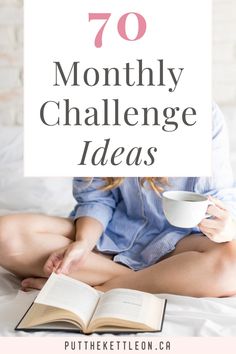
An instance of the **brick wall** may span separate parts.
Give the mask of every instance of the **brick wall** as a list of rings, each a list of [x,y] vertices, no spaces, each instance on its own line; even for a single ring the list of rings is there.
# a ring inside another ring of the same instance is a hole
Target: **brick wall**
[[[23,0],[0,0],[0,123],[6,125],[22,124],[22,110],[22,61],[23,56],[22,51],[23,42],[22,38],[23,26],[23,12],[22,8],[23,4]]]
[[[214,0],[213,23],[213,84],[214,94],[216,101],[224,105],[236,105],[236,0]]]
[[[23,74],[22,65],[22,51],[23,13],[22,9],[23,5],[23,0],[0,0],[0,123],[6,125],[22,124],[23,117],[22,100],[22,78]],[[230,125],[235,125],[236,130],[236,0],[213,0],[214,6],[213,17],[213,94],[215,99],[221,106],[225,112]]]

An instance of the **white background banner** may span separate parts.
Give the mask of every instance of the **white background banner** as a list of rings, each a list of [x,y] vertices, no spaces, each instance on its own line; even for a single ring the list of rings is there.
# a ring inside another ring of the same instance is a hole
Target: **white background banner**
[[[84,1],[72,0],[25,0],[25,176],[201,176],[211,175],[211,0],[141,0],[137,1],[127,0],[88,0]]]

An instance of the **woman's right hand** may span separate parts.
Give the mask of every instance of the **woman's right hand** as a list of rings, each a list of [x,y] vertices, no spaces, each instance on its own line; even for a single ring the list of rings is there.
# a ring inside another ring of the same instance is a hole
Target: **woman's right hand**
[[[52,253],[49,257],[44,266],[44,272],[48,277],[52,272],[56,272],[58,274],[62,273],[66,275],[74,271],[78,270],[82,262],[84,261],[91,250],[89,244],[86,240],[81,240],[73,242],[67,246],[60,249]]]

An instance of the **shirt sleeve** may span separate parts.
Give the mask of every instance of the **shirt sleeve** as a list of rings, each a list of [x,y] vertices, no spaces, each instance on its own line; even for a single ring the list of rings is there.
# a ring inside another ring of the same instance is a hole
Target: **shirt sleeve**
[[[213,106],[213,115],[212,130],[213,134],[212,139],[212,177],[206,178],[204,177],[196,178],[195,188],[195,192],[207,195],[210,195],[223,201],[228,209],[235,218],[236,216],[236,188],[234,180],[230,161],[228,133],[222,112],[215,103]]]
[[[104,186],[104,181],[100,178],[92,178],[88,180],[86,178],[76,177],[73,180],[73,195],[77,202],[76,206],[70,216],[75,220],[81,217],[87,216],[94,218],[100,222],[105,230],[108,224],[111,219],[116,206],[116,202],[112,192],[110,191],[104,191],[100,188]]]

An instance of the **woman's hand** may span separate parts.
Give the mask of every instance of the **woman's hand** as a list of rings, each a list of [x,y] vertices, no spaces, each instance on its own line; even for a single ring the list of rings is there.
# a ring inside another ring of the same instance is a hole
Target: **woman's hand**
[[[230,213],[227,209],[223,202],[215,198],[209,197],[209,200],[215,204],[209,206],[207,212],[214,218],[208,219],[203,219],[199,225],[198,225],[202,233],[206,235],[210,239],[215,242],[220,243],[231,241],[236,237],[236,223],[233,219]]]
[[[79,269],[80,265],[84,261],[91,250],[89,243],[85,240],[81,240],[73,242],[67,246],[56,251],[52,253],[46,262],[44,266],[44,272],[48,277],[52,272],[56,272],[58,274],[62,273],[64,274],[68,274]]]

